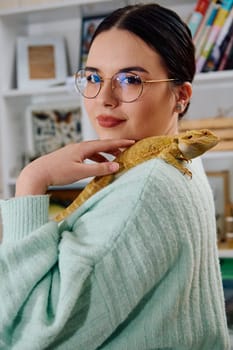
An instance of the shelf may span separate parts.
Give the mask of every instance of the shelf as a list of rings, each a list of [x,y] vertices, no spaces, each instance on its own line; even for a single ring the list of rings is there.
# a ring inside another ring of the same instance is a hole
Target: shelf
[[[218,252],[219,258],[233,258],[233,249],[219,249]]]
[[[94,178],[92,177],[88,177],[90,178],[83,179],[76,182],[75,183],[62,186],[51,186],[50,185],[49,190],[69,190],[82,189]]]
[[[77,6],[82,6],[100,3],[100,0],[66,0],[60,1],[62,0],[54,2],[53,2],[46,4],[40,3],[42,4],[24,6],[8,8],[0,10],[0,16],[10,16],[20,14],[20,13],[25,14],[31,12],[41,11],[60,8],[65,8]],[[176,0],[175,5],[179,5],[186,6],[184,5],[193,6],[193,0]],[[157,2],[164,6],[172,6],[175,2],[171,0],[158,0]],[[130,0],[126,0],[121,2],[121,4],[119,0],[119,7],[122,5],[135,4],[135,1]],[[109,0],[101,0],[102,3],[113,3],[113,1]]]
[[[23,6],[15,8],[9,8],[0,10],[0,17],[12,16],[22,14],[26,14],[31,12],[46,11],[46,10],[62,8],[66,9],[69,7],[79,6],[98,3],[100,2],[99,0],[66,0],[62,1],[59,1],[51,3],[45,4],[40,4],[28,6]],[[101,0],[102,3],[103,2],[109,2],[109,0]]]
[[[94,177],[88,177],[88,178],[80,180],[74,183],[62,186],[51,186],[50,185],[49,190],[65,190],[70,189],[68,190],[76,189],[80,189],[85,187],[93,178]],[[8,185],[11,186],[15,186],[16,182],[16,178],[10,178],[8,181]]]
[[[48,95],[63,93],[67,94],[68,93],[75,93],[75,89],[70,80],[69,80],[68,84],[44,88],[30,89],[11,89],[3,91],[2,94],[4,98],[11,98],[28,96],[32,96],[40,94],[50,94]],[[233,87],[233,70],[229,71],[216,72],[204,73],[198,73],[194,81],[194,85],[204,86],[207,84],[215,85],[213,84],[217,83],[218,88],[220,83],[225,84],[223,85],[229,84]]]
[[[226,159],[233,158],[233,150],[231,151],[210,151],[202,155],[201,157],[206,160],[207,159],[218,159],[220,158],[221,160]]]
[[[218,243],[218,246],[219,258],[233,258],[233,242],[231,241],[225,241],[227,242]]]
[[[19,97],[19,98],[23,97],[41,95],[47,95],[66,94],[75,94],[77,97],[78,95],[75,91],[75,89],[71,87],[66,85],[61,85],[63,86],[50,87],[46,88],[28,89],[11,89],[4,91],[3,92],[3,97],[6,98],[15,98]]]
[[[194,85],[197,86],[211,85],[212,87],[216,82],[216,84],[219,89],[219,84],[225,84],[223,85],[230,84],[233,88],[233,70],[225,70],[223,71],[217,71],[213,72],[201,73],[196,74],[194,81]]]

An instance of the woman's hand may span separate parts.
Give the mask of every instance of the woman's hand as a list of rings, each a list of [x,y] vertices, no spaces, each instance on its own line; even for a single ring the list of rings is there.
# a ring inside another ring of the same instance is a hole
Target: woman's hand
[[[25,167],[21,172],[16,183],[16,196],[35,195],[45,194],[49,186],[54,185],[63,185],[71,183],[87,177],[104,175],[116,172],[119,167],[118,163],[109,161],[98,152],[104,152],[109,153],[115,156],[120,153],[120,148],[128,147],[134,143],[134,141],[121,139],[122,140],[103,140],[87,141],[75,144],[70,144],[60,149],[36,159]],[[87,164],[82,162],[86,159],[94,160],[96,163]]]

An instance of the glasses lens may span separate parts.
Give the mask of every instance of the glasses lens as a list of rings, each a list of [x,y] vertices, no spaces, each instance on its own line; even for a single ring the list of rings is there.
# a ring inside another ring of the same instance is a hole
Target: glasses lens
[[[112,84],[115,95],[120,101],[125,102],[132,102],[136,100],[141,94],[142,93],[143,85],[141,78],[137,74],[131,73],[119,73],[114,76],[112,80]]]
[[[84,97],[89,98],[95,98],[98,94],[100,90],[101,86],[101,78],[97,73],[93,72],[89,72],[84,70],[81,70],[76,73],[75,78],[75,85],[77,89]]]

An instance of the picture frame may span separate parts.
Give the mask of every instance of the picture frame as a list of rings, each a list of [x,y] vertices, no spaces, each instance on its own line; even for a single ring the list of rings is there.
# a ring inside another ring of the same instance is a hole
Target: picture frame
[[[106,14],[104,15],[100,15],[83,17],[82,19],[81,34],[81,40],[80,55],[79,66],[80,68],[84,68],[86,63],[87,57],[89,50],[91,40],[94,33],[96,29],[103,19],[105,18]]]
[[[25,163],[27,163],[38,157],[56,150],[70,143],[79,142],[83,140],[82,129],[82,112],[81,106],[74,101],[73,103],[69,102],[61,102],[46,104],[34,104],[27,107],[25,116],[26,122],[26,146]]]
[[[219,241],[224,241],[226,238],[226,217],[230,216],[229,181],[229,171],[224,170],[222,171],[208,171],[206,172],[213,194],[215,206],[215,212],[217,228],[217,235]]]
[[[67,77],[67,64],[64,38],[59,36],[49,37],[33,36],[23,37],[19,36],[17,40],[16,66],[17,70],[17,86],[19,89],[26,88],[50,87],[55,85],[64,84]]]

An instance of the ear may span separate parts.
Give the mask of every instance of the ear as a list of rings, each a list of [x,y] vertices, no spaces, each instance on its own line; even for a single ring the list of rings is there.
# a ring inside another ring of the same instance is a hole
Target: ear
[[[181,85],[176,87],[176,93],[175,91],[176,99],[176,104],[175,108],[178,113],[180,113],[184,111],[191,98],[192,94],[192,87],[191,83],[187,82],[186,82]]]

